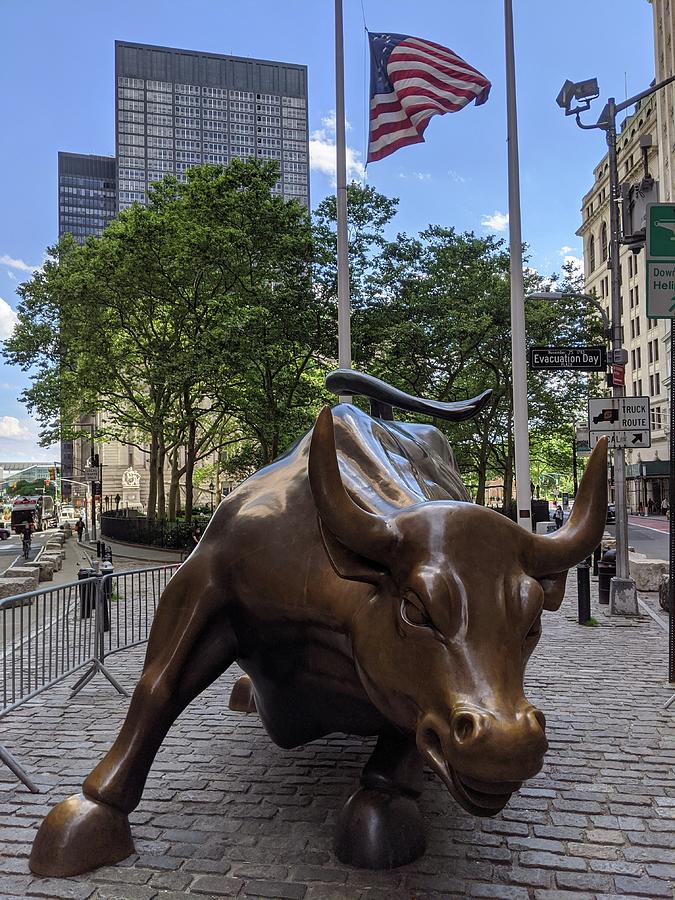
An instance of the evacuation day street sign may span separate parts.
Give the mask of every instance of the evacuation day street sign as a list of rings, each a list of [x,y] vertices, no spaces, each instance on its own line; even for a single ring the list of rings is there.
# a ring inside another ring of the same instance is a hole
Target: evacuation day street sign
[[[609,449],[630,448],[645,448],[651,446],[650,411],[650,402],[648,397],[610,397],[588,399],[589,427],[589,445],[594,448],[601,436],[609,437]]]
[[[588,371],[604,371],[606,367],[606,352],[603,346],[590,346],[588,347],[530,347],[529,356],[530,369],[535,370],[565,370]]]
[[[646,236],[647,251],[646,274],[647,316],[651,318],[675,318],[675,203],[648,203],[646,217],[647,221]]]

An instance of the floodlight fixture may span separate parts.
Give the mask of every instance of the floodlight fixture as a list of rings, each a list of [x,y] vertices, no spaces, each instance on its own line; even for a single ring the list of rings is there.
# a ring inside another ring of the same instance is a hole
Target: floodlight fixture
[[[575,83],[567,79],[564,83],[556,99],[557,104],[565,111],[565,115],[575,115],[590,108],[590,102],[599,96],[599,89],[596,77]],[[576,99],[577,105],[573,107],[572,104]]]

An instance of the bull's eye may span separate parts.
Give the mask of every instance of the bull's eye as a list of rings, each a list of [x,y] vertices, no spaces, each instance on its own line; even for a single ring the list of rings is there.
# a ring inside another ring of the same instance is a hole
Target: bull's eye
[[[411,591],[406,591],[403,597],[401,605],[401,616],[407,623],[414,626],[433,627],[433,623],[426,612],[420,599]]]

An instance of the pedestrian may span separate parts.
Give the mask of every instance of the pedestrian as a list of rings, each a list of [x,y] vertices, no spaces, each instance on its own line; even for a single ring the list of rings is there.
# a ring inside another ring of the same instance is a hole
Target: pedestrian
[[[80,516],[75,525],[76,530],[78,538],[78,542],[81,543],[84,530],[85,526],[82,517]]]
[[[559,503],[558,505],[557,503],[553,518],[556,526],[556,529],[560,529],[563,523],[563,511]]]
[[[192,534],[192,538],[194,546],[196,547],[200,540],[202,535],[201,527],[197,524]]]
[[[666,517],[668,517],[669,511],[669,505],[668,498],[664,497],[661,504],[661,510],[662,514]]]
[[[651,497],[648,499],[647,510],[648,508],[648,513],[651,517],[654,511],[654,503],[652,498]]]

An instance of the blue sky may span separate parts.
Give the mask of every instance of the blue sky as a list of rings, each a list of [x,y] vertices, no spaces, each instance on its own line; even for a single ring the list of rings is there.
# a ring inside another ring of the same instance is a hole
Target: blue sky
[[[332,0],[263,0],[242,4],[236,0],[114,0],[30,0],[22,3],[4,0],[0,9],[0,299],[0,335],[6,336],[17,301],[16,286],[41,262],[57,231],[57,151],[112,154],[114,147],[114,39],[302,63],[308,66],[310,130],[312,134],[312,206],[332,190],[334,91]],[[348,139],[352,175],[360,176],[365,155],[368,78],[364,18],[371,31],[393,31],[428,38],[450,47],[486,75],[494,83],[488,104],[431,120],[424,144],[405,148],[368,168],[367,180],[383,193],[401,198],[395,229],[416,231],[433,222],[483,234],[493,230],[505,236],[507,200],[502,0],[344,0]],[[559,267],[565,255],[581,256],[578,228],[581,197],[591,184],[593,167],[605,151],[602,132],[581,132],[553,101],[563,81],[598,76],[602,95],[592,108],[595,121],[609,92],[621,99],[646,88],[654,76],[651,5],[645,0],[568,0],[563,4],[533,0],[513,0],[516,36],[523,236],[530,245],[533,265],[547,275]],[[46,458],[54,453],[37,447],[35,426],[16,397],[26,383],[25,374],[0,363],[0,460]]]

